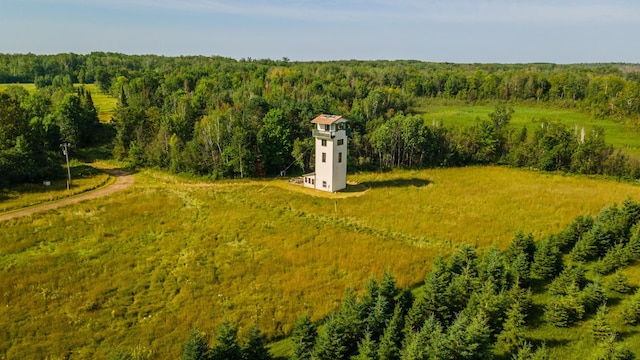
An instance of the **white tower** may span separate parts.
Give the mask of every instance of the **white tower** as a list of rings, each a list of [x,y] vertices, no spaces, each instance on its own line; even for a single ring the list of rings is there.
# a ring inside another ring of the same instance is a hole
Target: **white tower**
[[[313,134],[315,141],[315,173],[305,175],[304,184],[306,186],[325,191],[335,192],[346,188],[347,158],[347,142],[349,130],[346,126],[347,119],[341,117],[336,115],[326,115],[322,114],[311,121],[314,125]]]

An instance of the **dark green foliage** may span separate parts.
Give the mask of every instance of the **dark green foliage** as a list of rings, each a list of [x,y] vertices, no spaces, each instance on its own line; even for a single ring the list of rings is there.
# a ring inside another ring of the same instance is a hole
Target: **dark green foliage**
[[[264,336],[261,332],[259,328],[254,326],[250,329],[248,335],[247,333],[245,341],[241,349],[242,360],[270,360],[271,357],[266,347],[266,340]]]
[[[291,153],[293,142],[290,136],[290,127],[285,118],[281,109],[273,109],[266,114],[263,120],[263,126],[258,133],[258,145],[267,173],[274,174],[285,169],[292,159]]]
[[[579,216],[566,228],[556,236],[556,242],[559,246],[562,252],[566,252],[570,250],[575,246],[576,242],[582,238],[582,236],[592,228],[594,220],[590,215],[585,216]]]
[[[300,360],[311,359],[312,357],[317,336],[317,329],[307,314],[305,314],[297,321],[293,329],[292,336],[294,360]]]
[[[357,296],[352,288],[348,288],[345,292],[342,302],[341,309],[335,317],[335,321],[339,323],[335,328],[336,336],[339,336],[345,349],[345,356],[351,356],[356,354],[359,339],[363,336],[366,330],[370,331],[375,330],[375,332],[381,334],[384,328],[385,316],[384,311],[386,304],[383,298],[378,297],[371,314],[367,318],[375,329],[365,329],[366,322],[362,319],[362,306],[358,301]]]
[[[462,313],[457,317],[447,331],[447,336],[452,358],[459,359],[491,359],[491,330],[488,317],[480,312],[470,318]]]
[[[482,315],[486,321],[490,336],[494,336],[501,331],[502,324],[504,320],[506,311],[508,307],[508,294],[500,290],[497,284],[490,280],[487,280],[482,287],[473,293],[465,309],[459,314],[464,314],[467,319]]]
[[[624,243],[618,243],[608,250],[604,257],[601,258],[594,266],[594,271],[600,274],[605,275],[610,273],[620,268],[628,265],[631,263],[631,259]]]
[[[625,301],[621,315],[622,320],[625,324],[634,325],[640,322],[640,292],[636,292],[633,296]]]
[[[607,296],[604,289],[602,285],[599,281],[595,281],[586,285],[583,290],[579,294],[579,300],[584,306],[586,313],[593,313],[599,306],[607,301]]]
[[[182,359],[185,360],[208,360],[211,355],[211,350],[208,344],[208,341],[204,335],[200,331],[196,330],[192,330],[190,335],[184,346],[183,350]]]
[[[526,328],[526,313],[523,312],[521,307],[518,303],[514,303],[506,313],[506,319],[503,325],[503,329],[498,338],[498,342],[510,353],[524,344]]]
[[[378,358],[381,360],[396,360],[400,359],[400,351],[402,347],[402,343],[404,338],[402,333],[403,325],[403,317],[400,306],[396,306],[394,313],[389,323],[385,329],[381,338],[380,339],[378,349]]]
[[[507,279],[503,256],[500,250],[495,245],[489,248],[481,259],[478,265],[479,275],[480,282],[491,281],[504,287]]]
[[[371,335],[367,332],[364,337],[362,341],[358,344],[358,354],[350,358],[353,360],[379,360],[378,356],[376,343],[371,339]]]
[[[550,355],[549,354],[549,350],[544,344],[540,347],[534,350],[530,342],[525,342],[518,350],[516,354],[513,355],[512,360],[548,360]]]
[[[424,322],[424,316],[428,313],[432,314],[442,323],[448,323],[453,315],[448,307],[449,301],[447,289],[451,280],[451,273],[446,269],[446,264],[441,258],[437,258],[434,262],[432,271],[428,274],[425,280],[424,291],[423,297],[417,301],[423,301],[424,308],[422,316]],[[419,326],[423,323],[419,322],[414,324]]]
[[[211,352],[213,360],[242,360],[242,355],[237,339],[237,328],[232,325],[229,322],[225,321],[219,326],[216,345],[212,348]]]
[[[618,343],[616,334],[613,334],[603,340],[600,344],[600,351],[597,355],[596,359],[601,360],[631,360],[636,358],[635,354],[632,353],[629,349],[622,345]]]
[[[457,274],[462,274],[464,271],[473,276],[477,276],[477,259],[476,248],[469,244],[463,244],[450,256],[448,267],[450,271]]]
[[[545,315],[546,321],[557,327],[568,327],[571,323],[571,316],[568,307],[565,305],[562,297],[555,297],[548,303],[545,309]]]
[[[352,347],[357,347],[358,342],[352,343],[349,342],[347,331],[343,322],[335,316],[331,316],[325,323],[324,328],[324,332],[318,336],[316,345],[315,346],[314,357],[323,360],[338,360],[347,359],[350,357],[349,348]]]
[[[627,254],[631,260],[635,261],[640,260],[640,223],[636,223],[632,229],[631,228],[631,233],[629,241],[626,246]]]
[[[589,331],[591,336],[593,340],[599,343],[604,341],[614,335],[614,333],[609,322],[609,308],[604,304],[599,306],[595,316],[589,323]]]
[[[602,210],[594,220],[593,226],[581,239],[577,241],[571,253],[572,260],[583,262],[597,259],[603,256],[605,257],[599,265],[598,270],[604,273],[609,272],[627,264],[631,258],[624,248],[631,236],[631,231],[637,220],[638,205],[630,200],[626,200],[620,208],[616,204]],[[617,246],[617,247],[609,257],[605,256],[610,250]],[[618,259],[619,255],[623,258]]]
[[[397,287],[396,281],[392,274],[388,271],[386,271],[381,279],[379,291],[380,295],[385,301],[384,314],[388,320],[393,314],[396,302],[396,299],[400,293],[400,291]]]
[[[536,245],[536,250],[531,268],[531,276],[538,279],[547,280],[556,276],[562,269],[562,255],[558,247],[554,242],[552,236],[539,241]]]
[[[419,331],[408,334],[405,340],[405,344],[401,353],[401,360],[436,359],[445,359],[452,358],[453,354],[451,350],[451,345],[448,334],[444,333],[443,328],[435,317],[431,316],[424,323]],[[455,334],[463,337],[465,334]],[[463,343],[460,347],[464,347]]]
[[[625,294],[630,293],[632,289],[625,274],[621,271],[617,271],[611,278],[609,282],[609,289],[617,292],[621,294]]]
[[[549,292],[553,295],[566,295],[568,290],[571,285],[575,285],[580,291],[586,284],[585,269],[579,266],[572,266],[564,269],[551,283],[548,288]]]
[[[535,243],[532,234],[525,235],[519,231],[514,237],[507,248],[504,253],[505,262],[510,263],[514,261],[522,254],[524,255],[526,260],[529,262],[533,261],[533,259],[536,249]]]

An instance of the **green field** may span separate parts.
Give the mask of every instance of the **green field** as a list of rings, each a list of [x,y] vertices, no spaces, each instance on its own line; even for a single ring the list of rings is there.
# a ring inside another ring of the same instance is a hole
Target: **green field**
[[[85,164],[75,161],[71,161],[71,170],[72,184],[71,188],[67,191],[66,177],[64,178],[50,181],[50,185],[46,186],[43,184],[25,184],[7,189],[0,189],[0,213],[23,208],[59,199],[79,194],[103,186],[113,179],[107,174]]]
[[[241,334],[255,323],[272,339],[287,335],[300,314],[308,311],[315,321],[338,309],[345,288],[353,286],[360,290],[371,275],[379,278],[386,269],[392,271],[401,287],[420,285],[435,256],[450,254],[461,242],[473,243],[482,248],[494,244],[504,248],[517,230],[532,232],[538,237],[558,231],[580,214],[595,214],[603,207],[630,197],[640,200],[640,187],[631,184],[494,167],[472,167],[466,168],[355,174],[348,180],[360,183],[342,194],[314,193],[281,180],[199,183],[151,170],[136,174],[136,186],[102,200],[90,201],[30,217],[3,222],[0,232],[1,295],[0,300],[0,353],[6,358],[105,358],[119,350],[145,349],[158,358],[180,358],[183,343],[193,327],[212,334],[224,318],[239,325]],[[559,352],[580,348],[581,327],[568,340],[551,344]],[[633,285],[640,285],[640,269],[636,266],[627,269]],[[544,338],[546,333],[534,333],[535,338]]]
[[[83,86],[91,92],[93,102],[95,107],[98,112],[98,116],[101,122],[109,122],[114,114],[117,104],[117,100],[110,95],[103,92],[94,84],[87,84]],[[0,93],[11,86],[20,86],[24,88],[29,92],[32,92],[36,90],[35,84],[0,84]],[[78,83],[74,86],[80,86]]]
[[[531,133],[541,120],[556,121],[564,124],[570,128],[578,127],[579,129],[583,127],[587,130],[595,126],[599,126],[605,130],[605,142],[623,150],[637,157],[640,157],[640,133],[635,129],[621,121],[597,119],[590,115],[577,109],[564,109],[550,106],[527,103],[508,105],[514,109],[511,125],[515,130],[526,126]],[[446,126],[468,126],[474,123],[477,117],[488,120],[488,114],[495,110],[495,105],[476,105],[459,102],[430,101],[419,106],[415,110],[427,120],[440,121]]]

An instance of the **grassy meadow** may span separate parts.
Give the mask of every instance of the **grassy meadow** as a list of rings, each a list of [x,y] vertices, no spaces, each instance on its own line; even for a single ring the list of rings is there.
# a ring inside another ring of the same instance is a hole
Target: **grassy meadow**
[[[542,119],[560,122],[571,128],[576,126],[580,128],[584,127],[588,130],[594,126],[599,126],[605,130],[605,142],[623,150],[630,154],[640,158],[640,134],[637,129],[630,126],[621,121],[596,119],[591,115],[578,109],[553,107],[547,104],[539,105],[532,103],[517,103],[510,105],[514,110],[510,126],[516,129],[520,129],[525,125],[531,133]],[[488,120],[488,114],[495,110],[495,105],[491,104],[480,105],[461,102],[428,101],[422,104],[414,110],[428,120],[441,121],[447,126],[468,126],[474,123],[477,117]]]
[[[6,189],[0,189],[0,213],[19,209],[76,195],[108,184],[113,178],[97,169],[74,160],[71,160],[70,164],[72,183],[71,189],[67,190],[67,177],[50,181],[50,186],[46,186],[42,183],[34,184],[24,184]],[[66,173],[66,166],[64,170]]]
[[[103,92],[94,84],[87,84],[83,85],[77,84],[74,86],[84,86],[87,90],[91,92],[93,102],[98,114],[100,121],[104,123],[110,122],[111,119],[115,111],[117,104],[117,99],[114,98],[109,94]],[[30,93],[36,90],[36,84],[30,83],[18,84],[0,84],[0,93],[11,86],[21,86]]]
[[[379,277],[389,269],[403,288],[421,283],[435,255],[447,255],[463,241],[485,247],[494,244],[504,248],[517,230],[534,233],[537,238],[558,231],[580,214],[596,214],[601,208],[629,197],[640,200],[640,186],[606,180],[548,174],[497,167],[471,167],[467,168],[354,174],[348,180],[359,183],[340,194],[313,193],[279,179],[204,183],[152,171],[138,172],[134,187],[103,199],[90,201],[25,218],[5,221],[0,228],[0,326],[0,357],[33,359],[46,358],[105,358],[117,351],[137,349],[156,358],[180,358],[183,344],[192,328],[198,328],[213,336],[224,318],[239,325],[241,334],[255,323],[273,340],[286,336],[301,313],[308,312],[317,321],[338,308],[346,286],[361,290],[369,276]],[[573,338],[557,344],[564,349],[580,346],[580,341]],[[630,279],[640,286],[640,275],[631,272]],[[278,343],[279,354],[287,354],[286,343]]]

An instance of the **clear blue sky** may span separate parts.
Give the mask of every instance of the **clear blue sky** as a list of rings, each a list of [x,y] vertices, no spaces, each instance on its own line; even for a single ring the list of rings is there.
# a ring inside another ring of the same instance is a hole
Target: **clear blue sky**
[[[633,0],[389,0],[74,0],[0,0],[0,53],[25,53],[48,54],[64,52],[87,53],[94,51],[111,51],[132,54],[185,55],[217,55],[234,58],[279,59],[286,57],[295,61],[357,59],[413,59],[427,61],[499,63],[545,62],[564,63],[599,62],[621,62],[640,63],[640,1]]]

